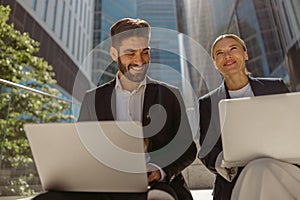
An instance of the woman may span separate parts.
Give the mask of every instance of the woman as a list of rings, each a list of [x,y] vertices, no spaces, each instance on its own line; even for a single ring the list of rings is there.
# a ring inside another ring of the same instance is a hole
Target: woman
[[[277,197],[283,194],[287,194],[279,199],[293,199],[300,196],[294,192],[290,197],[289,188],[283,187],[284,183],[279,179],[272,187],[266,187],[265,183],[270,184],[271,175],[267,175],[270,170],[274,171],[272,166],[279,166],[280,170],[276,169],[275,178],[278,173],[284,173],[292,171],[292,177],[295,177],[294,173],[300,175],[299,168],[293,165],[270,159],[258,159],[251,162],[243,168],[222,168],[220,164],[223,156],[222,151],[222,142],[220,136],[219,116],[218,107],[218,102],[222,99],[248,97],[284,93],[290,92],[281,79],[269,78],[254,78],[250,76],[244,64],[248,58],[247,48],[243,40],[234,34],[225,34],[218,37],[213,44],[211,50],[211,55],[215,66],[219,72],[223,75],[224,81],[217,89],[205,95],[199,99],[200,121],[200,141],[201,149],[199,153],[199,157],[206,167],[216,175],[213,195],[215,199],[221,200],[236,199],[272,199],[270,192],[274,194],[278,191]],[[300,179],[292,184],[300,185]]]

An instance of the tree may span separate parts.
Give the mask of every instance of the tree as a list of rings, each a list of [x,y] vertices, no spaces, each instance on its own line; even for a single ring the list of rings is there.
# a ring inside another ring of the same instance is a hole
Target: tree
[[[64,121],[73,119],[72,115],[64,114],[71,108],[69,103],[53,98],[11,87],[0,85],[0,142],[1,168],[0,172],[2,185],[4,181],[7,189],[0,191],[0,195],[18,195],[31,194],[35,192],[30,186],[31,183],[37,175],[34,167],[33,160],[28,142],[23,127],[24,123],[35,123]],[[54,87],[56,83],[54,79],[54,73],[51,66],[42,58],[35,56],[39,49],[39,43],[30,38],[28,33],[21,33],[17,30],[15,30],[13,24],[8,24],[10,9],[9,7],[0,6],[0,78],[9,81],[27,86],[47,93],[56,96],[61,95],[59,91]],[[15,171],[19,171],[23,172],[18,176],[8,178],[3,175],[3,169],[8,169]]]

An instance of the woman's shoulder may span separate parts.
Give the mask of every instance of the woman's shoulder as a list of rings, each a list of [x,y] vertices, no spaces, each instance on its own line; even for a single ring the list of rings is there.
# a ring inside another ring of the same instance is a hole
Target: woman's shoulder
[[[268,77],[250,77],[248,78],[252,81],[266,83],[281,83],[283,82],[282,78]]]

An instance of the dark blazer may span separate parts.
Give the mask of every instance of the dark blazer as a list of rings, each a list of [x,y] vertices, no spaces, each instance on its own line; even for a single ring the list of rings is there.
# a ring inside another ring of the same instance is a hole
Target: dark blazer
[[[179,198],[184,200],[192,198],[191,194],[181,173],[181,171],[193,162],[197,153],[197,149],[195,143],[193,142],[193,138],[182,97],[178,89],[164,83],[156,81],[147,77],[146,84],[143,107],[142,120],[144,134],[149,140],[148,150],[152,162],[162,167],[162,168],[166,174],[166,183],[173,187]],[[87,92],[83,100],[78,121],[94,121],[115,120],[116,112],[116,96],[114,91],[116,80],[114,80]],[[162,128],[158,129],[157,125],[162,124]],[[152,135],[154,131],[156,134]]]
[[[217,172],[215,168],[215,163],[218,155],[222,150],[222,142],[220,136],[221,132],[220,131],[219,119],[218,102],[222,99],[226,99],[230,98],[228,91],[224,82],[222,85],[213,91],[205,95],[199,99],[200,123],[200,144],[201,148],[198,157],[208,169],[216,175],[213,195],[214,199],[221,200],[229,200],[231,196],[232,190],[238,177],[240,173],[243,168],[239,168],[237,176],[230,182],[225,179],[220,175]],[[277,94],[290,92],[286,86],[281,79],[269,78],[257,78],[249,77],[249,82],[255,96]]]

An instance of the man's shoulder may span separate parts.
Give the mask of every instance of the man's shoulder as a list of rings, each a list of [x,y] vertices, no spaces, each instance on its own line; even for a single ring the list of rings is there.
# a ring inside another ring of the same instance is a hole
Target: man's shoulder
[[[112,80],[101,85],[96,87],[96,88],[91,89],[86,92],[87,94],[91,94],[104,92],[104,93],[108,91],[110,91],[114,88],[115,84],[115,79]]]
[[[162,89],[173,90],[179,90],[179,88],[175,86],[165,82],[161,81],[148,77],[147,78],[147,86],[156,86]]]

